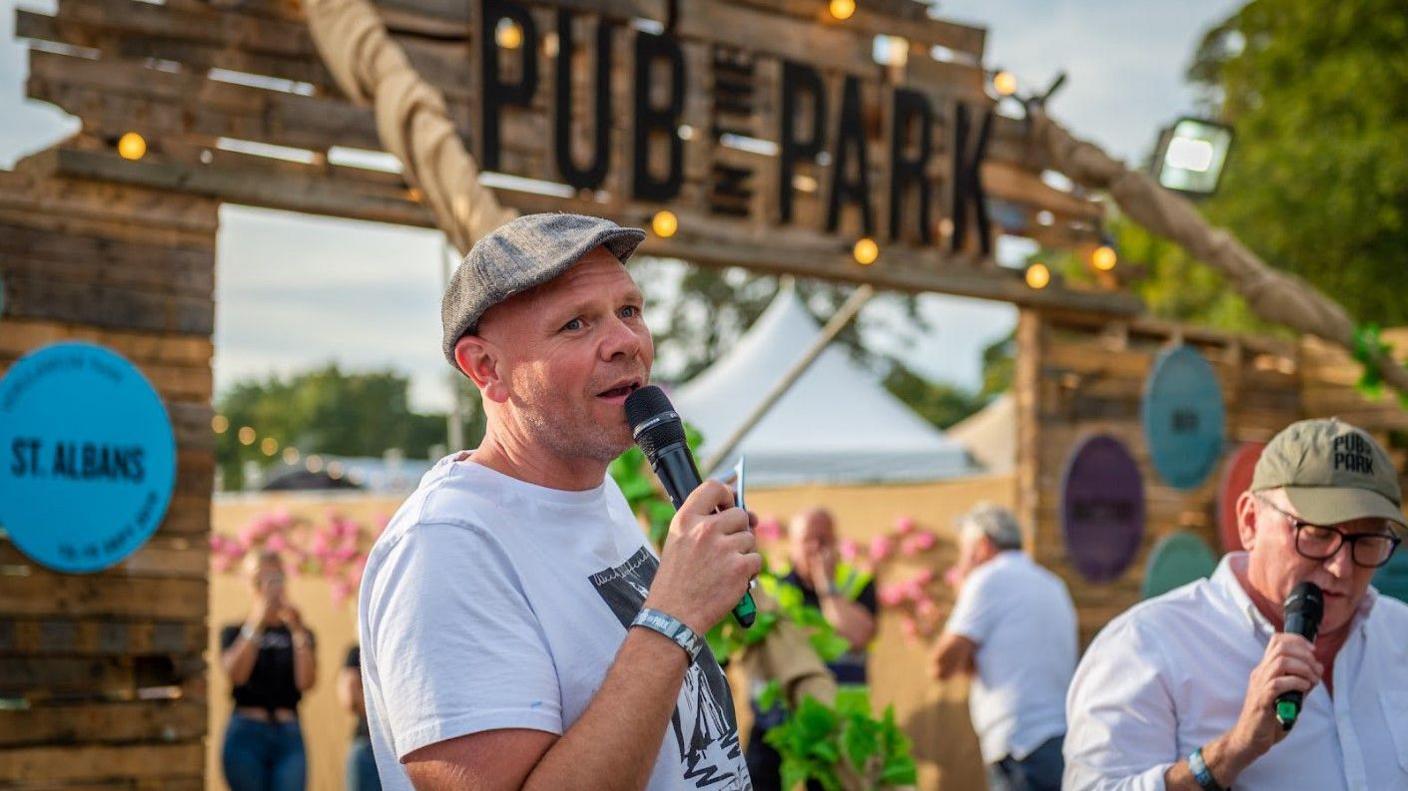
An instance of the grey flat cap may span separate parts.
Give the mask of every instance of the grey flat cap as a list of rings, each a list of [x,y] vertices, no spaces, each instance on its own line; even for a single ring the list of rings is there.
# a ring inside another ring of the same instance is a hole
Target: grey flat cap
[[[564,213],[540,213],[521,216],[503,225],[476,243],[452,276],[442,301],[443,352],[450,364],[458,370],[453,351],[459,339],[474,330],[486,310],[511,296],[552,280],[570,268],[592,249],[602,246],[625,263],[645,237],[644,230],[622,227],[607,219]]]

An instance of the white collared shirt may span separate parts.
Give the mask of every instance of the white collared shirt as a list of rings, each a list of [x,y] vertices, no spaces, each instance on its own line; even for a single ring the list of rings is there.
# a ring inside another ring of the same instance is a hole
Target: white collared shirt
[[[1255,607],[1232,569],[1246,567],[1246,552],[1226,555],[1211,578],[1194,582],[1132,608],[1108,624],[1094,640],[1078,668],[1067,699],[1069,730],[1065,743],[1064,790],[1164,790],[1164,773],[1170,766],[1232,728],[1240,713],[1251,672],[1262,658],[1274,629]],[[1239,791],[1297,789],[1371,791],[1408,788],[1408,606],[1370,589],[1351,623],[1350,633],[1334,661],[1334,698],[1321,683],[1309,692],[1296,726],[1283,741],[1252,763],[1232,784]]]
[[[962,586],[945,630],[971,639],[977,646],[974,661],[977,670],[969,692],[970,713],[984,762],[992,765],[1009,756],[1021,761],[1047,741],[1066,732],[1064,696],[1076,664],[1078,635],[1076,611],[1063,581],[1019,550],[1004,551],[974,570]]]

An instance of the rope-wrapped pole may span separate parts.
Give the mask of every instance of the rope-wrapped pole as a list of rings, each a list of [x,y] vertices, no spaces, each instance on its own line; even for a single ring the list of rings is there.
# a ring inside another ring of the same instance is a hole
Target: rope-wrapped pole
[[[1149,175],[1129,168],[1092,143],[1078,139],[1047,115],[1035,102],[1029,108],[1034,143],[1048,159],[1049,166],[1087,188],[1107,191],[1126,216],[1146,229],[1172,241],[1224,275],[1260,318],[1336,343],[1353,353],[1355,349],[1355,326],[1342,306],[1297,276],[1270,267],[1225,229],[1212,226],[1187,199],[1158,185]],[[1383,377],[1399,393],[1408,397],[1408,370],[1377,350],[1370,350]]]
[[[492,191],[479,183],[479,168],[461,140],[449,116],[442,94],[415,71],[401,47],[391,39],[381,18],[368,0],[304,0],[303,5],[312,37],[324,62],[340,87],[355,103],[373,106],[379,135],[384,147],[401,161],[406,180],[421,192],[438,226],[462,255],[478,240],[515,216],[515,211],[502,205]]]

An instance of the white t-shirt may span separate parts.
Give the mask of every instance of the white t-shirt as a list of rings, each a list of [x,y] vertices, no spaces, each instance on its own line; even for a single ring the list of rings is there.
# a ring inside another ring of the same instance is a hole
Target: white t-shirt
[[[1142,603],[1109,622],[1088,648],[1072,683],[1067,704],[1071,728],[1064,744],[1065,768],[1063,787],[1069,791],[1163,791],[1165,770],[1231,728],[1240,714],[1252,670],[1262,659],[1274,629],[1254,605],[1233,570],[1246,567],[1247,552],[1226,554],[1211,579],[1199,580]],[[1297,722],[1285,739],[1251,764],[1231,785],[1239,791],[1294,789],[1376,791],[1408,788],[1408,607],[1370,588],[1333,663],[1334,697],[1319,683],[1307,696]]]
[[[977,674],[969,692],[970,714],[984,761],[990,765],[1010,756],[1021,761],[1048,740],[1066,732],[1065,695],[1076,664],[1078,632],[1075,609],[1063,581],[1019,550],[1002,552],[973,571],[962,587],[945,630],[968,638],[978,645],[975,660]]]
[[[579,492],[545,489],[496,472],[457,455],[441,459],[397,512],[371,552],[360,589],[359,628],[367,716],[381,783],[389,791],[409,791],[412,787],[399,759],[420,747],[493,728],[527,728],[561,734],[581,716],[602,683],[653,580],[658,563],[618,487],[609,476],[595,489]],[[751,785],[742,754],[730,691],[719,665],[706,647],[688,670],[650,778],[649,789],[750,789]]]

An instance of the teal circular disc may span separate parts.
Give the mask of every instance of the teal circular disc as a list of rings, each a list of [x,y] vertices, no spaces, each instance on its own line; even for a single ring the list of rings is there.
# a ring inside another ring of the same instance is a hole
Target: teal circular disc
[[[1225,427],[1225,409],[1219,381],[1212,367],[1203,356],[1191,346],[1184,345],[1169,349],[1160,354],[1146,382],[1141,407],[1141,416],[1145,438],[1154,468],[1162,479],[1174,488],[1185,490],[1194,488],[1203,482],[1215,467],[1222,453]]]

